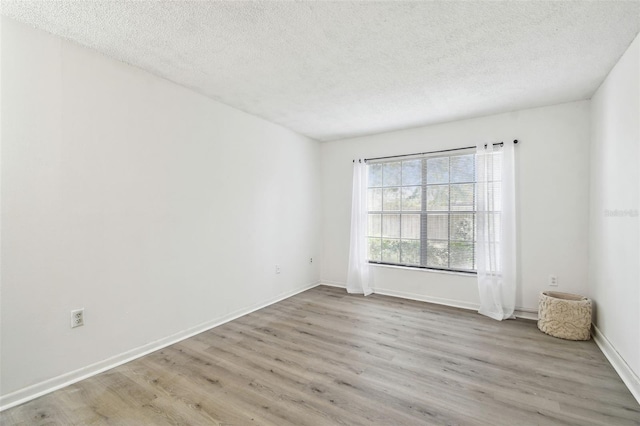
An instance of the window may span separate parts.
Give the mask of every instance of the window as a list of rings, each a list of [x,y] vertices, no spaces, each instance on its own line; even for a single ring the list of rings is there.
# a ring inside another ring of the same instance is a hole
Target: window
[[[368,164],[368,261],[374,263],[468,272],[475,272],[475,189],[476,185],[475,156],[470,150],[453,154],[373,163]]]

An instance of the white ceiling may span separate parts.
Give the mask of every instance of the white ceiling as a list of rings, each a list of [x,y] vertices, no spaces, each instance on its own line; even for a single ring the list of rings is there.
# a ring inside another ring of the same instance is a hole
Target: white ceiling
[[[320,140],[330,140],[589,98],[640,30],[640,1],[588,2],[549,1],[471,2],[184,2],[72,1],[29,2],[4,0],[2,6],[5,15],[69,39],[193,89],[219,101]]]

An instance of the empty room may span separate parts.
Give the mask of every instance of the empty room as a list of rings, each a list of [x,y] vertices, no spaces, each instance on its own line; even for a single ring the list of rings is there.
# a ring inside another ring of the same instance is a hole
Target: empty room
[[[640,425],[640,1],[0,1],[0,425]]]

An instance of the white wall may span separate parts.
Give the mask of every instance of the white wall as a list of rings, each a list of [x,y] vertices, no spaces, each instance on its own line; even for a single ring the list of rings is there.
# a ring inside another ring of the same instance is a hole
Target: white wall
[[[479,141],[488,142],[520,140],[516,148],[519,282],[517,300],[518,309],[537,312],[538,292],[548,289],[548,274],[557,274],[559,285],[556,290],[584,294],[587,290],[587,268],[589,168],[589,101],[582,101],[382,134],[321,144],[323,195],[323,247],[322,282],[344,286],[347,270],[349,239],[352,159],[419,152],[476,145]],[[473,308],[479,303],[475,277],[401,268],[372,266],[374,288],[379,292]]]
[[[8,404],[145,350],[308,287],[319,279],[319,262],[309,263],[309,257],[320,255],[319,144],[281,127],[213,101],[180,86],[3,17],[2,82],[2,221],[1,380],[2,404]],[[85,327],[70,329],[70,309],[85,307]],[[274,265],[281,264],[282,273],[275,276]]]
[[[633,370],[635,383],[626,381],[640,401],[640,294],[640,230],[638,212],[640,208],[640,78],[640,36],[633,43],[611,72],[593,97],[591,103],[592,136],[591,147],[591,209],[590,232],[590,291],[596,304],[594,321],[600,332],[629,367]],[[624,379],[624,371],[619,370]]]

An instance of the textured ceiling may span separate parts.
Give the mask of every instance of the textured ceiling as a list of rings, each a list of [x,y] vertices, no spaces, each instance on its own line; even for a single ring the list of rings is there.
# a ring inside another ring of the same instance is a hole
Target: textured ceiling
[[[467,2],[207,2],[50,1],[46,2],[2,1],[3,14],[74,41],[188,87],[224,103],[262,117],[319,140],[331,140],[587,98],[591,96],[640,30],[640,1],[588,2],[551,1]]]

